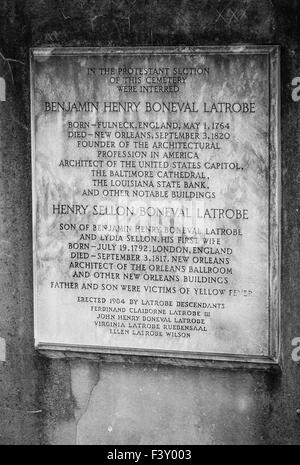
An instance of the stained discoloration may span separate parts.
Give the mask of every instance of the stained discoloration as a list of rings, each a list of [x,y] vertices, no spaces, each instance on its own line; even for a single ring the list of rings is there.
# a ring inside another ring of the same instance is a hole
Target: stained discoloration
[[[0,77],[0,101],[5,101],[6,99],[6,83],[4,78],[2,77]]]
[[[90,402],[94,391],[100,379],[100,374],[99,365],[95,363],[88,364],[83,361],[74,361],[71,365],[71,388],[76,404],[75,411],[74,411],[76,426],[75,444],[80,444],[79,430],[81,421],[90,408]]]
[[[0,337],[0,360],[1,362],[5,362],[6,360],[6,342],[4,338]]]

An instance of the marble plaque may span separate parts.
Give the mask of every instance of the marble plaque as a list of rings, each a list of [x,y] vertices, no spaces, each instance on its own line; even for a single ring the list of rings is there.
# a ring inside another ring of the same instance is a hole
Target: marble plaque
[[[277,46],[237,46],[231,47],[160,48],[53,48],[32,49],[31,58],[31,99],[32,121],[34,299],[36,346],[41,349],[66,350],[202,360],[203,359],[276,363],[278,358],[279,286],[279,227],[278,80],[279,54]]]

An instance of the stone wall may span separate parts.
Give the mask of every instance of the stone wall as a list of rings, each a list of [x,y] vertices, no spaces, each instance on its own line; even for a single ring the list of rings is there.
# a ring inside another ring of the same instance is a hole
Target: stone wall
[[[5,79],[6,90],[0,101],[0,312],[0,444],[164,444],[300,443],[300,365],[292,359],[292,340],[300,335],[300,289],[298,276],[300,271],[300,217],[299,213],[300,187],[299,147],[300,104],[291,99],[291,80],[300,73],[299,33],[299,6],[297,0],[81,0],[2,0],[0,7],[0,76]],[[236,43],[277,44],[281,45],[282,144],[282,372],[204,368],[187,368],[126,363],[107,363],[76,359],[46,359],[34,351],[33,332],[30,117],[29,84],[29,48],[35,46],[52,46],[223,45]]]

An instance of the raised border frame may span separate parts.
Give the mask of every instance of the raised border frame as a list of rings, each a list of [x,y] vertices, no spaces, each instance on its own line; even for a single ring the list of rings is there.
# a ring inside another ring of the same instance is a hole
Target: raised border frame
[[[187,366],[209,366],[225,368],[251,368],[258,369],[279,368],[281,359],[280,288],[281,240],[280,236],[281,214],[281,169],[280,146],[280,47],[276,45],[259,45],[242,44],[233,46],[153,47],[40,47],[31,49],[30,58],[31,119],[32,176],[33,190],[32,194],[33,216],[33,245],[34,323],[35,347],[43,354],[52,358],[75,358],[79,357],[104,361],[138,363],[148,363]],[[232,354],[222,354],[168,351],[163,350],[116,348],[96,346],[83,346],[45,343],[39,340],[37,320],[38,316],[36,307],[37,277],[37,272],[35,248],[35,223],[36,219],[35,208],[35,139],[33,82],[34,70],[34,61],[36,57],[51,56],[131,55],[173,55],[186,53],[197,54],[261,54],[268,55],[269,69],[269,218],[269,356],[247,356]]]

